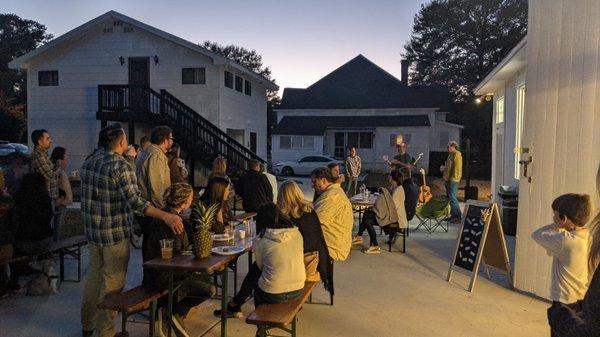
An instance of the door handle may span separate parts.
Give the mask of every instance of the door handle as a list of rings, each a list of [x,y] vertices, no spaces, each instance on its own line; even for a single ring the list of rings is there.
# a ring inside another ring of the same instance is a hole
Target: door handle
[[[523,165],[523,177],[526,178],[527,178],[528,182],[531,183],[532,179],[529,175],[528,177],[528,165],[532,163],[532,156],[529,156],[528,159],[524,160],[520,160],[518,164]]]

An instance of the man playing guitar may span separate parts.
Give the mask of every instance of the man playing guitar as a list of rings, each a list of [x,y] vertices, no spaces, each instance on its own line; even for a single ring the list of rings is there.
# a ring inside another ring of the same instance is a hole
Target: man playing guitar
[[[391,162],[388,156],[384,155],[383,160],[389,165],[392,170],[396,169],[397,170],[401,170],[406,173],[407,173],[409,177],[412,175],[412,171],[414,170],[415,166],[417,160],[409,154],[407,152],[407,146],[404,142],[396,145],[396,147],[398,150],[398,155],[394,156],[393,160]]]

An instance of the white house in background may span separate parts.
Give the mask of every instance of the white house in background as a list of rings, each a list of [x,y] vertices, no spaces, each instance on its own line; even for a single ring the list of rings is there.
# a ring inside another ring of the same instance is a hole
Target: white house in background
[[[340,159],[346,156],[348,147],[356,147],[366,169],[383,171],[388,167],[381,159],[383,155],[394,156],[397,152],[395,146],[398,139],[402,138],[409,146],[409,153],[415,156],[419,153],[424,153],[420,163],[425,168],[438,164],[438,157],[445,159],[448,140],[460,140],[460,131],[464,126],[445,122],[449,104],[448,88],[441,86],[411,86],[407,84],[408,72],[408,62],[402,60],[402,80],[397,79],[362,55],[359,55],[305,89],[284,88],[281,105],[277,110],[278,123],[273,132],[272,141],[272,163],[297,159],[300,155],[329,155]]]
[[[475,89],[476,95],[493,97],[492,158],[491,192],[493,200],[498,201],[498,193],[500,186],[518,187],[521,172],[519,162],[521,154],[515,152],[515,148],[521,148],[525,113],[525,101],[526,85],[525,81],[526,71],[526,54],[527,44],[525,36],[508,54],[479,84]]]
[[[46,128],[52,136],[55,144],[66,147],[70,155],[72,169],[78,168],[86,156],[96,147],[100,121],[95,118],[98,107],[98,85],[119,84],[138,84],[147,85],[156,91],[165,89],[194,110],[260,156],[266,159],[266,90],[279,90],[276,85],[237,63],[190,42],[114,11],[109,11],[9,63],[9,68],[27,71],[28,95],[28,132],[40,128]],[[136,142],[149,131],[147,125],[135,123]]]

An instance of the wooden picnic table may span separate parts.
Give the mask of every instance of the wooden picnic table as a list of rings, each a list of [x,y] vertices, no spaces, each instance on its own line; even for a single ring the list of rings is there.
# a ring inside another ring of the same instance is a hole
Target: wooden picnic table
[[[228,271],[228,266],[231,262],[235,262],[239,256],[249,251],[249,259],[252,259],[250,253],[252,249],[252,237],[248,237],[241,239],[237,238],[232,241],[234,246],[245,247],[240,253],[229,255],[224,255],[212,254],[208,257],[204,259],[198,259],[191,255],[186,255],[174,254],[172,259],[165,260],[160,257],[155,258],[144,263],[143,266],[150,269],[167,271],[169,274],[169,287],[168,298],[167,317],[171,317],[173,305],[173,295],[175,291],[174,278],[174,274],[181,273],[198,272],[208,274],[215,274],[220,275],[222,284],[221,293],[221,337],[227,337],[227,315]],[[217,241],[213,242],[213,246],[232,245],[231,240],[222,242]],[[169,320],[169,327],[168,336],[171,337],[171,320]]]

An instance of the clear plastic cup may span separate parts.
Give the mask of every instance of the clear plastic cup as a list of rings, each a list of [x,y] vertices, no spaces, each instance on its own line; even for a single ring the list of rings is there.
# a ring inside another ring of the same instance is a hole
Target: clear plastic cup
[[[173,240],[171,239],[161,239],[160,242],[162,259],[167,260],[171,259],[173,256]]]

